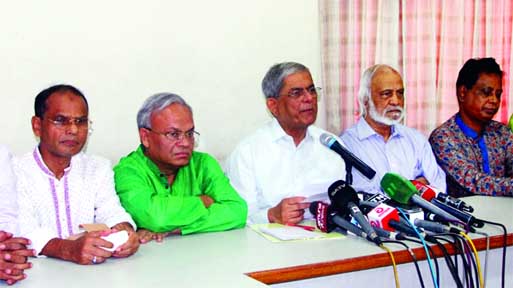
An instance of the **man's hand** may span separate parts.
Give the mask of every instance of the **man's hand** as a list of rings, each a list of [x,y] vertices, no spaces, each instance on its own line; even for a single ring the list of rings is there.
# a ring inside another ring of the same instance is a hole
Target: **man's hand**
[[[128,232],[129,238],[126,242],[115,250],[112,257],[122,258],[127,257],[133,254],[138,250],[139,246],[139,238],[138,234],[134,231],[132,226],[128,222],[124,222],[116,225],[112,227],[112,232],[124,230]]]
[[[303,220],[304,209],[308,208],[310,203],[301,203],[307,198],[298,196],[299,197],[294,197],[286,198],[282,199],[279,204],[272,208],[268,209],[268,219],[270,223],[291,224],[296,224]]]
[[[102,263],[108,258],[112,256],[112,253],[102,248],[103,247],[108,248],[112,248],[113,244],[101,238],[101,236],[106,236],[112,232],[108,230],[106,231],[98,231],[85,233],[83,236],[75,240],[71,240],[56,238],[49,241],[42,250],[41,254],[51,257],[58,258],[84,265]]]
[[[23,273],[25,269],[28,269],[32,267],[31,263],[26,261],[29,256],[35,256],[35,251],[31,249],[27,249],[26,246],[31,244],[29,239],[18,237],[12,237],[11,233],[0,231],[0,279],[5,280],[7,284],[11,285],[26,278],[26,274]]]
[[[172,234],[176,234],[175,231],[163,232],[154,232],[144,229],[138,229],[137,234],[138,234],[140,243],[144,244],[154,240],[159,243],[163,241],[165,237],[166,237]]]
[[[214,201],[210,196],[206,195],[200,195],[199,197],[202,201],[205,207],[208,208],[214,203]]]
[[[415,179],[415,180],[420,182],[426,185],[429,185],[429,182],[425,177],[421,176]]]

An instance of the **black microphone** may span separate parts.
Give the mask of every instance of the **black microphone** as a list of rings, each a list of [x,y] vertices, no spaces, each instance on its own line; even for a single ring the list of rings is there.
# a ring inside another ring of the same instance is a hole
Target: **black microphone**
[[[472,213],[474,210],[472,206],[468,205],[463,201],[460,199],[452,197],[445,193],[439,193],[436,197],[436,199],[446,204],[459,210],[467,212]]]
[[[403,222],[394,220],[391,220],[388,224],[389,226],[393,228],[397,231],[401,232],[409,236],[418,237],[418,236],[414,229],[407,224]]]
[[[345,216],[349,214],[356,220],[363,230],[368,236],[370,240],[378,245],[381,245],[381,240],[375,231],[369,223],[365,218],[363,214],[359,208],[356,204],[360,201],[357,194],[355,190],[344,181],[343,180],[339,180],[330,185],[328,189],[328,194],[332,204],[332,207]]]
[[[310,204],[309,209],[312,215],[314,215],[316,220],[317,226],[320,230],[324,232],[324,227],[335,225],[340,228],[344,230],[348,231],[360,237],[370,240],[365,232],[357,226],[335,213],[330,214],[331,207],[326,204],[319,201],[315,201]],[[390,238],[390,232],[382,229],[376,229],[377,234],[382,237]],[[324,220],[317,221],[317,219],[326,219],[326,222],[329,222],[331,224],[323,224]],[[325,215],[319,215],[323,213]]]
[[[369,179],[371,179],[375,176],[376,172],[370,167],[348,150],[341,145],[331,134],[323,133],[320,137],[320,142],[338,154],[343,158],[347,165],[349,165],[355,168],[365,176]]]
[[[439,208],[452,215],[469,226],[472,226],[476,228],[482,228],[484,225],[484,223],[470,214],[453,207],[445,204],[437,199],[432,199],[431,202],[433,204]]]
[[[316,221],[316,225],[318,229],[324,232],[329,232],[333,230],[333,224],[343,229],[351,232],[356,235],[361,237],[366,238],[367,234],[362,230],[358,227],[336,214],[332,212],[331,206],[319,201],[315,201],[310,204],[309,209],[310,213],[315,216]]]

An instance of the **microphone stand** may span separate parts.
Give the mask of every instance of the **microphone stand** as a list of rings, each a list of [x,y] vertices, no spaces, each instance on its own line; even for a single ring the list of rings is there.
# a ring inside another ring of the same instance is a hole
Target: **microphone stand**
[[[352,171],[353,166],[351,165],[350,161],[346,161],[346,160],[344,157],[343,159],[345,163],[346,177],[345,181],[348,185],[352,185],[353,178]]]

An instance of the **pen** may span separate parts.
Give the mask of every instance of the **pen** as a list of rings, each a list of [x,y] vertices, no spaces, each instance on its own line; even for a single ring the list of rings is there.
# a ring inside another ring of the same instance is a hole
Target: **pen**
[[[301,228],[308,231],[314,231],[315,229],[315,227],[303,225],[297,224],[291,224],[287,223],[286,226],[296,227]]]

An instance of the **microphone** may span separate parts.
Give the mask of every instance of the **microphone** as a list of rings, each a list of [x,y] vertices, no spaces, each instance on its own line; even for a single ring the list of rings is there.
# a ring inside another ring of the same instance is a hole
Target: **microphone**
[[[484,226],[484,222],[476,218],[472,215],[463,211],[461,211],[456,208],[449,206],[442,202],[437,199],[432,199],[431,203],[443,210],[449,213],[469,226],[472,226],[477,228],[481,228]]]
[[[365,238],[368,237],[366,233],[358,227],[336,214],[331,214],[331,208],[329,205],[319,201],[315,201],[310,204],[309,209],[310,213],[315,216],[317,228],[323,232],[330,232],[335,228],[332,223],[345,230],[349,231],[358,236]]]
[[[445,193],[441,193],[436,196],[436,199],[450,206],[462,211],[471,213],[475,210],[472,206],[468,205],[463,201],[457,198],[452,197]]]
[[[391,201],[390,197],[389,197],[385,194],[380,193],[376,193],[366,199],[363,199],[366,201],[376,203],[376,205],[379,204],[384,203],[386,204],[390,202]]]
[[[385,204],[379,204],[368,213],[367,216],[369,220],[370,225],[374,227],[378,227],[390,231],[395,231],[389,224],[391,220],[400,221],[399,215],[397,209],[394,208]]]
[[[397,231],[398,231],[407,235],[415,237],[418,237],[417,233],[415,231],[411,226],[406,223],[399,221],[391,220],[388,225]]]
[[[415,219],[414,221],[414,225],[416,226],[435,233],[454,233],[459,234],[460,230],[456,228],[450,227],[431,221],[423,220],[419,219]]]
[[[430,212],[426,212],[425,214],[424,212],[424,220],[427,220],[440,223],[443,224],[449,224],[449,222],[444,218],[435,214]]]
[[[407,204],[412,203],[417,205],[426,210],[443,217],[447,220],[456,222],[460,222],[459,219],[431,203],[427,201],[417,194],[417,190],[411,182],[400,175],[395,173],[386,173],[383,177],[380,183],[381,187],[385,192],[388,195],[394,200],[402,204]]]
[[[319,201],[315,201],[310,204],[309,209],[310,213],[314,216],[316,223],[317,228],[323,232],[327,233],[331,232],[334,228],[330,220],[331,220],[329,216],[332,213],[329,205]]]
[[[382,203],[389,203],[391,199],[386,195],[381,193],[376,193],[378,194],[371,194],[373,195],[365,200],[360,200],[359,205],[362,210],[364,214],[368,214],[368,212]]]
[[[419,181],[415,180],[411,180],[410,182],[414,185],[417,190],[425,200],[430,201],[437,196],[440,192],[431,186],[425,184]]]
[[[343,180],[339,180],[330,185],[328,189],[328,194],[331,201],[333,207],[344,216],[350,214],[358,223],[362,227],[363,231],[367,234],[371,241],[379,245],[381,244],[381,240],[375,231],[363,215],[363,214],[359,208],[355,203],[359,203],[359,199],[356,191]]]
[[[347,165],[349,165],[355,168],[365,176],[366,178],[371,179],[375,176],[376,172],[370,167],[348,150],[341,145],[332,135],[326,133],[322,133],[320,137],[320,142],[324,145],[332,150],[338,154],[343,158]]]

